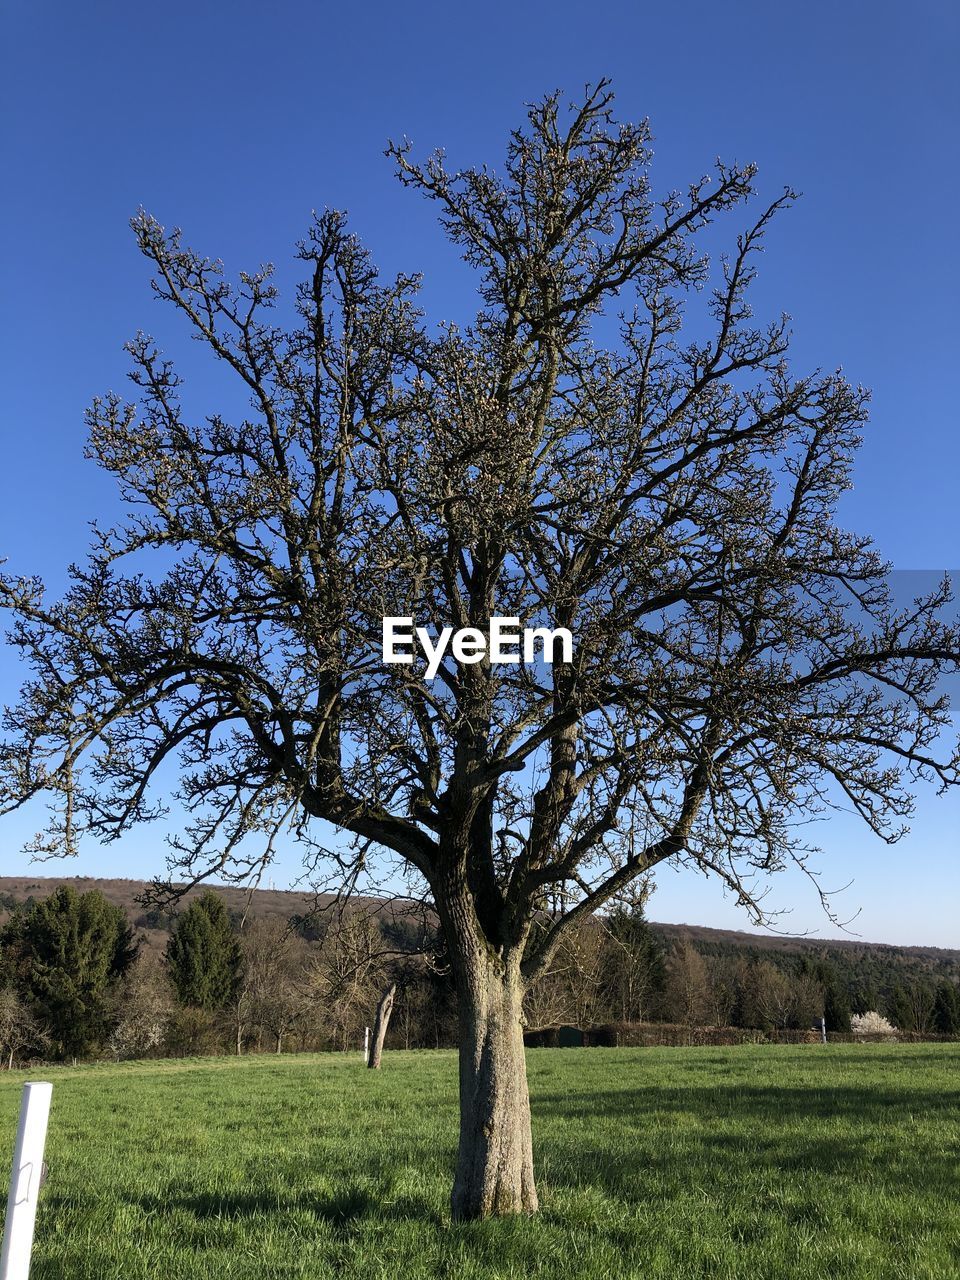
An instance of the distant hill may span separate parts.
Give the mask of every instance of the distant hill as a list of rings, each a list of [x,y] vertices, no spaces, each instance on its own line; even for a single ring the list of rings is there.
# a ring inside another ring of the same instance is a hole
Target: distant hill
[[[919,978],[960,980],[960,949],[895,945],[849,939],[839,940],[762,934],[694,925],[651,923],[651,929],[668,950],[679,937],[687,935],[701,953],[719,960],[758,955],[782,968],[792,968],[803,955],[829,960],[854,997],[862,989],[884,996],[897,981],[906,984]],[[169,916],[145,909],[137,900],[149,886],[144,880],[57,876],[0,876],[0,921],[19,903],[46,896],[62,883],[72,885],[79,893],[96,888],[125,912],[148,946],[163,947],[169,931]],[[221,895],[230,911],[238,916],[245,912],[249,918],[306,915],[317,902],[312,894],[288,890],[243,888],[210,883],[185,895],[181,905],[209,887]],[[393,904],[386,900],[367,900],[387,912]]]
[[[140,900],[150,887],[149,881],[119,878],[114,879],[79,876],[0,876],[0,925],[18,905],[46,897],[61,885],[70,885],[79,893],[97,889],[111,902],[122,909],[146,945],[150,947],[165,947],[173,916],[209,888],[222,898],[230,914],[238,919],[244,916],[249,919],[279,916],[286,920],[296,916],[307,916],[318,908],[335,901],[333,896],[286,890],[245,888],[208,881],[187,891],[170,911],[145,907]],[[391,900],[357,897],[354,901],[365,903],[394,923],[411,913],[409,906]]]
[[[807,950],[821,951],[825,949],[854,952],[865,949],[909,956],[935,964],[943,962],[960,964],[960,948],[942,948],[917,944],[903,945],[864,941],[857,938],[824,939],[808,936],[792,936],[723,929],[697,925],[652,923],[653,927],[666,942],[685,934],[704,952],[745,946],[758,951],[780,951],[797,953]]]
[[[960,949],[942,948],[918,945],[905,946],[866,942],[856,939],[824,939],[759,934],[697,926],[655,924],[651,927],[667,948],[682,935],[686,935],[702,955],[718,963],[752,957],[760,958],[787,972],[795,971],[798,964],[806,959],[826,962],[833,970],[840,986],[844,988],[854,1011],[884,1008],[895,986],[910,987],[918,983],[928,985],[945,979],[955,983],[960,981]]]
[[[0,902],[9,908],[8,898],[21,902],[29,898],[43,898],[62,885],[71,885],[79,894],[96,888],[111,902],[127,911],[132,919],[144,913],[144,908],[137,901],[149,887],[147,881],[121,878],[112,879],[76,876],[0,876]],[[282,914],[287,916],[305,911],[313,901],[313,895],[286,890],[260,889],[251,890],[232,886],[210,883],[188,891],[182,901],[188,902],[209,887],[219,894],[231,910],[244,911],[249,901],[252,914],[259,916]]]
[[[95,889],[124,911],[148,947],[164,947],[169,933],[170,913],[144,907],[139,901],[149,887],[148,881],[118,878],[111,879],[77,876],[16,876],[0,878],[0,921],[5,920],[17,904],[46,897],[61,885],[71,885],[79,894]],[[185,904],[210,888],[222,897],[229,911],[236,916],[246,914],[251,918],[277,916],[285,918],[308,913],[316,904],[315,895],[285,890],[261,889],[252,890],[219,884],[206,884],[186,892],[173,911],[182,910]]]

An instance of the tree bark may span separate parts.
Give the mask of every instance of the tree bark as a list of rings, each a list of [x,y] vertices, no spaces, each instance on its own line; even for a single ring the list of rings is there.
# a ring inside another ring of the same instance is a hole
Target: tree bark
[[[506,964],[490,955],[474,958],[460,984],[460,1136],[456,1174],[451,1204],[453,1220],[459,1221],[537,1211],[538,1201],[533,1172],[531,1125],[522,1029],[522,985],[517,964]]]
[[[394,999],[396,991],[396,984],[392,983],[382,996],[377,1009],[368,1062],[369,1069],[379,1069],[381,1064],[382,1050],[393,1008]]]

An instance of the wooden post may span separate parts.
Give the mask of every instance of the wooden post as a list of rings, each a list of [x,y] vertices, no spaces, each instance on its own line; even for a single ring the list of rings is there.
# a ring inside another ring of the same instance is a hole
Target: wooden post
[[[365,1034],[363,1055],[365,1064],[369,1064],[370,1040],[370,1028],[365,1026]]]
[[[32,1082],[25,1085],[20,1110],[0,1261],[0,1280],[28,1280],[38,1196],[43,1172],[43,1155],[53,1084],[46,1082]]]
[[[395,983],[389,987],[380,1000],[376,1014],[372,1046],[367,1065],[371,1069],[379,1069],[381,1064],[382,1050],[392,1011],[396,989]]]
[[[825,1045],[827,1042],[827,1034],[825,1021],[825,1017],[821,1017],[820,1021],[821,1041]]]

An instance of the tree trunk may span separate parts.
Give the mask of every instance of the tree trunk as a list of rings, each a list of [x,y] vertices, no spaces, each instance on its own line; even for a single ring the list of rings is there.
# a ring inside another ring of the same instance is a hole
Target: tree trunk
[[[379,1069],[381,1064],[382,1050],[393,1008],[394,999],[396,991],[396,984],[392,983],[382,996],[377,1009],[367,1067],[371,1069]]]
[[[537,1211],[538,1203],[533,1171],[530,1113],[522,1030],[522,983],[515,964],[505,964],[495,955],[474,953],[461,972],[459,998],[460,1014],[460,1136],[456,1175],[451,1204],[453,1218],[458,1221]]]

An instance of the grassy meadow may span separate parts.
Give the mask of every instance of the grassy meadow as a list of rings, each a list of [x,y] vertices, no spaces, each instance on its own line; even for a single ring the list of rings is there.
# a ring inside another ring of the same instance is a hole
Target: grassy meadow
[[[960,1044],[903,1046],[743,1046],[723,1049],[537,1050],[528,1053],[542,1212],[536,1219],[450,1226],[447,1206],[456,1134],[455,1056],[441,1051],[387,1055],[380,1075],[364,1071],[359,1055],[256,1057],[57,1068],[31,1075],[55,1082],[47,1154],[50,1170],[39,1211],[32,1280],[196,1280],[346,1277],[373,1280],[615,1277],[866,1278],[925,1280],[960,1276]],[[22,1074],[14,1071],[0,1082],[0,1144],[5,1198]]]

